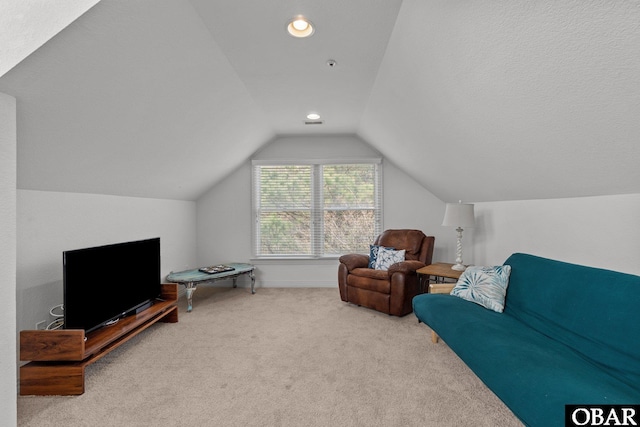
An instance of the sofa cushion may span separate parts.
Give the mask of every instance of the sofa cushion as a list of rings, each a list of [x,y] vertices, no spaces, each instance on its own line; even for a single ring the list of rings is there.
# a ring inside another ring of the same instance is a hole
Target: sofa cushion
[[[526,254],[518,253],[511,256],[504,262],[512,267],[504,314],[510,315],[552,339],[565,343],[595,363],[599,364],[622,380],[631,383],[640,384],[640,325],[640,276],[557,261]]]
[[[387,271],[378,270],[366,268],[355,268],[347,278],[347,285],[351,287],[387,294],[390,294],[390,283]]]
[[[358,277],[371,279],[378,280],[388,280],[389,276],[387,271],[378,270],[366,268],[357,268],[351,271],[351,275]]]
[[[484,307],[500,313],[504,311],[504,304],[511,268],[508,264],[503,266],[473,266],[469,267],[463,272],[450,294],[478,304]]]
[[[380,270],[387,271],[391,265],[401,262],[405,260],[405,250],[395,250],[381,247],[378,252],[375,268],[376,270]]]
[[[539,426],[563,426],[565,404],[605,404],[637,402],[639,394],[637,385],[630,378],[623,382],[613,370],[603,369],[564,343],[551,339],[512,316],[495,312],[451,295],[441,294],[422,294],[413,298],[413,309],[418,318],[437,332],[442,339],[473,371],[526,425]]]

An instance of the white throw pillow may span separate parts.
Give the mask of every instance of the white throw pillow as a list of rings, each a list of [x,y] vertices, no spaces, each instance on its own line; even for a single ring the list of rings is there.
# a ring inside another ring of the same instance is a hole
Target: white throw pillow
[[[491,310],[502,313],[504,309],[504,305],[511,267],[508,265],[500,266],[472,266],[467,268],[462,274],[457,283],[450,294],[475,303]]]
[[[379,250],[381,246],[379,245],[369,245],[370,247],[370,251],[368,268],[375,269],[376,262],[377,260],[377,255]],[[387,249],[394,249],[396,248],[391,247],[387,247]]]
[[[391,265],[405,260],[405,256],[406,250],[396,250],[388,249],[384,247],[380,247],[377,256],[376,264],[374,269],[381,270],[387,270]]]

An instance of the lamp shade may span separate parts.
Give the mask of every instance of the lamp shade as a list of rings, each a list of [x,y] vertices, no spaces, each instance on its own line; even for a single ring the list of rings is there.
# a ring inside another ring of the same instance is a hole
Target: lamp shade
[[[442,226],[467,227],[473,227],[474,223],[474,204],[464,204],[460,202],[458,203],[447,203],[446,206],[445,213]]]

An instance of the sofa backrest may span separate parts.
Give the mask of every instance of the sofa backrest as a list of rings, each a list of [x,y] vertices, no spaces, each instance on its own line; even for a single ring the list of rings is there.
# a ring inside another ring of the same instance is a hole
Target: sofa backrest
[[[434,237],[425,235],[422,231],[410,229],[389,229],[380,234],[376,239],[374,244],[388,247],[392,247],[397,250],[406,250],[405,255],[405,260],[417,260],[427,264],[431,264],[434,244]]]
[[[504,314],[512,316],[542,333],[569,346],[587,358],[606,367],[616,377],[631,384],[640,384],[640,276],[583,266],[517,253],[508,258],[504,264],[512,266],[507,291]]]

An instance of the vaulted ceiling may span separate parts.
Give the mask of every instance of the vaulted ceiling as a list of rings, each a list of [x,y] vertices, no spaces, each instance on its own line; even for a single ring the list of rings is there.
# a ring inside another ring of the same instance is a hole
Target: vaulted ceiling
[[[50,19],[54,24],[24,59],[4,49],[1,59],[20,58],[18,65],[0,67],[0,91],[16,97],[18,109],[18,188],[195,200],[277,136],[297,134],[356,134],[442,200],[488,201],[640,193],[640,3],[634,0],[491,1],[427,0],[103,0],[86,0],[86,8],[71,11],[67,22]],[[308,39],[294,39],[284,31],[288,20],[299,13],[309,17],[317,29]],[[9,19],[15,29],[7,35],[7,24],[0,39],[24,39],[31,12]],[[304,125],[308,112],[319,112],[323,125]],[[48,3],[29,0],[32,10]]]

